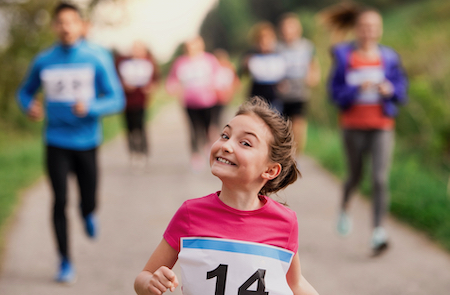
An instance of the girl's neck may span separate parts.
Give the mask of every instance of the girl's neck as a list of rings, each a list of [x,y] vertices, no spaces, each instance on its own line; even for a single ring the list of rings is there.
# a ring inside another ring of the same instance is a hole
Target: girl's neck
[[[245,211],[249,211],[256,210],[262,207],[265,204],[259,199],[258,194],[259,190],[253,189],[232,189],[224,184],[222,186],[222,190],[219,196],[219,199],[228,206],[238,210]]]
[[[369,53],[378,52],[378,44],[377,42],[367,41],[358,41],[356,42],[358,50],[359,51],[363,53]]]

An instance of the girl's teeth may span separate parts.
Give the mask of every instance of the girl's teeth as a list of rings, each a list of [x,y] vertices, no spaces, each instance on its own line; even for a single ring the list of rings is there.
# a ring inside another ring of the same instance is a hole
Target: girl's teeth
[[[231,164],[231,162],[227,160],[222,158],[218,158],[218,161],[223,162],[221,163]]]

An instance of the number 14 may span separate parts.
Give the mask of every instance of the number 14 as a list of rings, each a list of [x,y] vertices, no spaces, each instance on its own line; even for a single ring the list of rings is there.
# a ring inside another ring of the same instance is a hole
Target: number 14
[[[264,279],[266,270],[263,269],[259,269],[239,287],[237,295],[268,295],[268,292],[265,292],[265,283]],[[225,287],[227,275],[228,265],[221,264],[215,269],[207,272],[207,280],[212,278],[217,277],[215,291],[215,295],[225,295]],[[256,281],[258,281],[257,286],[257,291],[248,290],[248,288]]]

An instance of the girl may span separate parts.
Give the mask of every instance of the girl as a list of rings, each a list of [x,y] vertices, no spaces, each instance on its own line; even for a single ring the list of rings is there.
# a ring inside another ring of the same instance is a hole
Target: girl
[[[286,71],[284,79],[280,82],[277,88],[280,99],[283,103],[283,114],[292,121],[294,136],[297,143],[297,154],[301,155],[306,144],[307,130],[307,122],[306,113],[307,103],[310,97],[310,87],[316,86],[320,81],[320,70],[317,58],[315,56],[315,48],[313,43],[302,36],[302,26],[297,15],[293,13],[288,13],[283,15],[279,23],[279,28],[281,40],[278,44],[277,51],[284,57],[286,64]]]
[[[277,84],[284,78],[286,67],[285,61],[281,55],[276,52],[277,39],[274,27],[270,22],[259,22],[252,28],[251,33],[252,40],[254,47],[246,53],[243,60],[241,69],[243,73],[248,73],[251,79],[251,86],[250,97],[255,96],[261,96],[268,102],[277,109],[280,110],[282,106],[278,100],[276,89]]]
[[[351,193],[358,184],[362,176],[363,159],[366,154],[370,154],[372,162],[373,210],[373,230],[371,246],[374,255],[380,255],[388,246],[387,234],[382,226],[382,220],[388,208],[388,174],[394,140],[395,115],[397,114],[397,104],[406,102],[407,81],[401,65],[399,57],[394,50],[378,43],[382,35],[382,17],[375,9],[363,9],[347,4],[328,11],[326,17],[332,26],[341,28],[348,24],[354,29],[355,41],[338,44],[332,50],[334,64],[330,77],[329,89],[333,102],[340,108],[340,123],[343,130],[343,139],[346,152],[349,175],[345,184],[340,214],[337,227],[340,234],[345,236],[351,232],[351,222],[347,212]]]
[[[229,104],[232,100],[235,94],[240,86],[240,81],[236,73],[236,70],[230,59],[229,55],[227,51],[219,48],[214,50],[213,53],[217,59],[220,65],[218,72],[217,72],[215,84],[218,101],[217,105],[214,107],[212,116],[211,129],[211,134],[216,136],[220,134],[222,113],[225,106]]]
[[[294,161],[295,146],[292,136],[291,126],[278,114],[271,110],[267,103],[259,98],[255,98],[240,107],[236,115],[225,127],[221,136],[212,146],[210,156],[211,172],[222,181],[222,190],[202,198],[187,200],[180,208],[174,216],[164,234],[163,239],[135,281],[135,289],[138,294],[163,294],[168,288],[171,292],[178,286],[178,279],[171,269],[178,259],[182,270],[183,286],[183,294],[248,294],[249,292],[261,294],[318,294],[301,274],[298,253],[298,226],[295,212],[267,197],[268,194],[277,192],[295,181],[299,174]]]
[[[218,61],[212,54],[205,52],[205,45],[203,40],[199,35],[185,43],[185,54],[176,59],[171,69],[166,82],[166,88],[169,94],[180,96],[182,104],[185,108],[190,121],[191,133],[191,166],[194,171],[200,171],[206,163],[202,154],[203,150],[209,150],[210,145],[209,131],[214,107],[218,101],[215,84],[215,78],[220,66]]]
[[[125,120],[127,129],[127,136],[131,162],[135,160],[144,159],[143,163],[147,163],[148,153],[148,145],[145,127],[145,112],[147,104],[147,99],[150,94],[156,87],[159,81],[159,71],[158,66],[152,55],[144,43],[140,41],[135,41],[132,46],[131,55],[128,57],[118,57],[116,61],[117,69],[125,92],[126,100]]]

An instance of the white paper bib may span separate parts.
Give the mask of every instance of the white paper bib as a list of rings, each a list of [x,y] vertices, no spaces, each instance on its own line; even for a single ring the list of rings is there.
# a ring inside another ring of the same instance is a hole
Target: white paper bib
[[[194,60],[187,63],[181,65],[177,72],[177,77],[185,87],[202,87],[214,84],[213,69],[209,62],[205,60],[200,59],[198,60]]]
[[[120,75],[126,84],[131,86],[140,87],[147,85],[151,79],[154,72],[154,67],[152,63],[147,60],[143,59],[130,59],[124,61],[120,63],[118,68]]]
[[[95,98],[95,71],[93,67],[89,65],[79,65],[76,67],[67,68],[65,64],[64,67],[59,67],[47,68],[41,71],[40,75],[46,99],[51,102],[73,102],[80,101],[87,102]]]
[[[182,272],[182,291],[184,295],[292,295],[292,292],[286,281],[286,274],[290,266],[294,253],[282,248],[256,243],[233,240],[210,238],[181,238],[181,250],[178,257]]]
[[[261,83],[277,83],[285,77],[286,70],[286,66],[284,58],[278,54],[272,54],[268,55],[255,55],[251,57],[248,62],[248,66],[250,73],[255,81]]]
[[[233,71],[229,68],[225,67],[220,67],[215,78],[215,85],[217,89],[221,90],[225,90],[230,89],[233,85],[235,79],[235,75]]]
[[[352,69],[347,72],[346,77],[346,81],[348,85],[355,86],[359,86],[366,82],[370,82],[374,84],[378,84],[384,81],[385,77],[383,67],[379,66],[367,66],[356,69]],[[356,103],[361,104],[376,104],[380,102],[380,95],[377,90],[375,86],[368,89],[360,92],[357,98]]]

